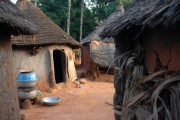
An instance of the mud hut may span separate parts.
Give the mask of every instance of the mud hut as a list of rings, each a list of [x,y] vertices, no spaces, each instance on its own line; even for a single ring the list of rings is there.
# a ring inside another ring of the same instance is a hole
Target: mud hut
[[[24,14],[8,0],[0,0],[0,33],[1,31],[0,38],[0,84],[0,111],[0,119],[3,120],[19,120],[20,118],[20,111],[18,102],[16,82],[15,80],[13,68],[13,60],[12,55],[13,57],[12,51],[11,38],[11,34],[15,35],[24,34],[29,35],[34,34],[37,30],[37,28],[32,24],[26,20]]]
[[[13,37],[13,55],[16,74],[15,72],[16,77],[18,73],[21,70],[33,70],[38,75],[39,79],[37,85],[40,90],[44,90],[49,88],[50,87],[55,87],[57,83],[61,83],[68,84],[70,83],[77,78],[76,72],[74,64],[73,53],[73,48],[79,48],[79,43],[77,42],[70,36],[65,32],[49,18],[38,8],[32,3],[30,1],[26,0],[18,0],[16,4],[16,6],[24,12],[28,18],[32,20],[40,29],[39,33],[34,37],[22,35],[17,37]]]
[[[90,70],[92,65],[92,62],[103,68],[106,68],[113,67],[112,62],[113,57],[114,59],[114,55],[115,49],[114,40],[113,38],[109,38],[105,40],[101,41],[103,40],[99,37],[99,35],[102,31],[110,22],[115,20],[124,13],[124,9],[122,5],[118,5],[116,8],[116,9],[106,20],[99,24],[99,25],[95,30],[82,40],[81,44],[83,45],[82,50],[82,65],[86,68]]]
[[[105,28],[101,35],[103,37],[115,37],[115,44],[116,48],[115,57],[116,72],[115,77],[115,87],[116,91],[114,99],[114,104],[116,109],[116,120],[120,119],[120,115],[117,111],[121,111],[122,119],[128,120],[137,118],[140,119],[171,119],[176,120],[180,119],[179,106],[179,85],[180,77],[179,75],[180,65],[179,61],[180,57],[179,53],[180,49],[180,36],[179,32],[180,24],[180,0],[144,0],[136,3],[130,10],[125,13],[125,15],[112,22],[109,26]],[[126,111],[127,108],[133,112],[133,115]],[[118,106],[123,106],[120,108],[116,107]]]

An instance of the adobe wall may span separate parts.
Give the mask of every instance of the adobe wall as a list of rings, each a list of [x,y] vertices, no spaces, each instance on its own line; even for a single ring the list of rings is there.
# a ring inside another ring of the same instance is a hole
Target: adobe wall
[[[67,76],[69,80],[68,79],[67,83],[70,83],[76,79],[77,77],[75,66],[73,56],[73,50],[69,47],[61,45],[62,46],[58,45],[52,45],[54,46],[49,46],[48,48],[51,55],[51,59],[50,60],[52,64],[54,65],[53,60],[53,50],[64,50],[65,54],[68,59],[68,64],[67,73],[68,75]],[[51,69],[53,70],[55,69],[54,68],[52,65]],[[53,72],[52,74],[54,74],[54,71]]]
[[[69,80],[66,82],[69,82],[74,81],[77,77],[73,59],[71,55],[69,54],[72,54],[72,49],[66,46],[58,45],[51,45],[53,46],[46,47],[42,47],[39,49],[39,53],[35,55],[31,55],[26,51],[22,49],[13,49],[13,55],[15,70],[15,76],[17,77],[20,70],[32,70],[36,73],[37,73],[39,79],[38,82],[38,87],[41,89],[49,88],[51,85],[51,87],[55,85],[54,68],[54,66],[52,66],[53,60],[53,50],[58,50],[62,49],[64,50],[66,55],[68,58],[68,66],[67,71],[68,69],[68,74]]]
[[[89,45],[83,45],[82,50],[81,48],[82,52],[82,63],[83,67],[88,68],[86,69],[90,69],[90,49]]]
[[[20,112],[18,100],[17,88],[14,76],[13,65],[12,51],[11,38],[9,33],[8,35],[8,31],[5,31],[5,33],[1,32],[0,37],[0,120],[19,120],[20,118]]]
[[[151,73],[155,71],[156,67],[156,58],[157,60],[156,51],[158,55],[163,66],[164,66],[170,70],[177,71],[179,71],[180,69],[180,32],[179,32],[175,30],[169,30],[169,31],[155,29],[151,31],[146,31],[142,39],[145,52],[145,63],[149,73]]]

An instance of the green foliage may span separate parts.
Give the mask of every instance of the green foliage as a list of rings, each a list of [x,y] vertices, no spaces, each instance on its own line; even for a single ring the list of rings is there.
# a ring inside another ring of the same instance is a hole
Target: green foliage
[[[97,23],[95,21],[94,16],[90,10],[86,8],[84,11],[83,27],[83,31],[82,38],[84,38],[85,37],[93,31],[97,25]]]
[[[117,0],[117,1],[122,3],[124,6],[125,10],[127,10],[131,7],[132,3],[136,0]]]
[[[66,27],[67,11],[67,0],[38,0],[38,7],[49,17],[57,24],[60,26],[61,26],[61,28],[65,30],[66,29],[65,25]]]
[[[103,2],[99,2],[97,1],[95,2],[96,6],[92,8],[92,13],[94,16],[95,19],[96,17],[96,21],[94,22],[101,22],[99,21],[104,20],[113,12],[114,12],[116,4],[116,2],[105,2],[107,1]]]
[[[101,21],[105,19],[115,10],[115,6],[117,5],[117,1],[115,0],[90,0],[89,4],[88,3],[89,2],[85,2],[83,25],[83,31],[82,38],[86,37],[89,34],[94,30],[99,23]],[[38,0],[37,6],[51,19],[65,31],[67,31],[67,24],[68,4],[68,0]],[[80,24],[81,4],[81,0],[72,0],[71,3],[71,10],[70,29],[70,35],[75,39],[78,41],[79,41]],[[132,0],[121,0],[123,4],[130,4]],[[89,7],[89,5],[90,3],[92,5],[90,9]],[[31,1],[34,2],[34,0]]]

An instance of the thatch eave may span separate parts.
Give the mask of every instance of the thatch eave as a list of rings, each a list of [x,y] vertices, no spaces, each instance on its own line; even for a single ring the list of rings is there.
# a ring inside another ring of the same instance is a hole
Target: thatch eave
[[[23,48],[36,46],[41,47],[46,46],[50,46],[53,45],[51,46],[56,45],[62,45],[67,46],[74,49],[77,49],[81,47],[80,45],[74,45],[67,43],[61,43],[63,44],[55,43],[50,43],[52,44],[46,43],[48,44],[33,44],[25,45],[15,44],[11,45],[14,46],[16,48]]]
[[[116,37],[122,30],[129,29],[135,25],[138,26],[142,26],[142,30],[143,29],[146,27],[155,28],[153,27],[159,26],[172,28],[172,26],[175,26],[180,20],[180,1],[178,0],[143,0],[145,1],[138,2],[128,11],[126,12],[124,16],[119,17],[116,21],[114,21],[104,29],[104,31],[100,33],[100,35],[102,38],[109,37]]]
[[[26,43],[26,39],[22,39],[25,41],[18,42],[18,39],[19,37],[12,36],[11,39],[12,37],[13,41],[12,45],[21,47],[22,46],[40,46],[55,45],[66,45],[71,47],[72,48],[79,48],[82,46],[76,41],[70,42],[66,41],[68,42],[59,42],[59,40],[52,40],[52,42],[47,42],[45,41],[41,43],[36,41],[36,35],[34,40],[33,41],[33,36],[30,37],[30,36],[27,37],[32,38],[31,41],[32,42]],[[59,39],[61,39],[60,37]]]
[[[23,13],[23,12],[18,9],[11,1],[7,0],[1,0],[0,3],[0,27],[3,29],[8,29],[11,33],[12,34],[16,35],[20,34],[31,35],[29,34],[34,34],[38,32],[38,28],[32,23],[27,20],[26,21],[26,17]]]

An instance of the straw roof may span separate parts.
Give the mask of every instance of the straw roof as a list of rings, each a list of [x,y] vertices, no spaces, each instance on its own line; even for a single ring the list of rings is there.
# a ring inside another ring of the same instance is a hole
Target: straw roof
[[[17,35],[20,34],[27,34],[27,35],[36,33],[38,31],[37,27],[30,22],[25,19],[25,16],[11,1],[7,0],[0,0],[0,23],[1,31],[7,31],[7,30],[11,32],[11,34]]]
[[[22,10],[26,15],[26,16],[34,22],[40,29],[39,33],[34,37],[30,36],[23,36],[13,37],[13,45],[19,46],[36,45],[41,45],[58,44],[62,44],[69,45],[75,47],[79,47],[79,43],[76,41],[70,36],[65,32],[49,18],[38,8],[32,3],[30,1],[26,0],[18,0],[16,4],[16,6]]]
[[[103,37],[116,37],[121,31],[129,29],[133,27],[134,26],[138,26],[142,28],[140,29],[144,29],[146,27],[154,28],[155,27],[159,25],[160,25],[167,28],[169,25],[169,28],[172,28],[176,26],[180,19],[180,0],[140,0],[142,1],[138,2],[128,11],[126,13],[124,16],[120,17],[115,21],[114,21],[108,26],[107,26],[101,34],[100,36]]]
[[[124,9],[122,5],[118,5],[116,8],[116,10],[102,23],[91,33],[86,37],[82,40],[81,44],[83,44],[91,42],[93,40],[95,40],[100,41],[101,39],[99,36],[99,35],[107,25],[111,23],[111,22],[115,20],[120,16],[124,14]],[[106,41],[110,42],[114,40],[111,38],[112,39],[107,39]]]
[[[114,56],[115,48],[115,44],[110,42],[108,43],[96,41],[93,41],[89,44],[90,48],[90,56],[91,58],[94,62],[95,63],[99,66],[102,67],[107,68],[111,67],[111,69],[114,65],[113,66]]]

